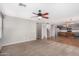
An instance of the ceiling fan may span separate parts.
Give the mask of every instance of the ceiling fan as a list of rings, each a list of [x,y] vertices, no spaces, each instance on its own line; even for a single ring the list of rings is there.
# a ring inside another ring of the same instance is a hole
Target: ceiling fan
[[[48,13],[46,12],[47,13],[42,13],[42,11],[40,10],[38,10],[38,13],[35,13],[33,12],[34,15],[36,15],[36,17],[40,17],[43,18],[48,19]]]

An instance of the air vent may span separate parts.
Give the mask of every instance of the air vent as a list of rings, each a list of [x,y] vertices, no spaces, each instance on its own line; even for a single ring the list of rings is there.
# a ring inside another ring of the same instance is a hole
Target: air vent
[[[20,6],[26,7],[26,5],[22,3],[19,3],[19,7]]]

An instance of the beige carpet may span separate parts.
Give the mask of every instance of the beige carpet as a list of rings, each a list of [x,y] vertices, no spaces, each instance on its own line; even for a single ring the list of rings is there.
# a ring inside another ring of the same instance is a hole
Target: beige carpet
[[[61,43],[56,42],[52,40],[34,40],[36,41],[32,41],[18,44],[11,45],[4,47],[3,47],[1,55],[6,56],[71,56],[69,55],[74,56],[75,56],[79,55],[79,47],[72,46]]]

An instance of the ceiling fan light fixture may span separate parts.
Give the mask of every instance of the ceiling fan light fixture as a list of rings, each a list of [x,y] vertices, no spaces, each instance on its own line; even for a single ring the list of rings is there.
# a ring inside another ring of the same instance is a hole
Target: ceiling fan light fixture
[[[41,19],[43,17],[39,16],[38,15],[38,19]]]

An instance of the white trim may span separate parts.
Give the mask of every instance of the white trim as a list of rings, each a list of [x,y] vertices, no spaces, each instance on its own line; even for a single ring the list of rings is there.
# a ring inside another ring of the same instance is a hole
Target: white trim
[[[3,43],[2,46],[6,46],[16,44],[23,43],[24,42],[29,42],[29,40],[28,41],[26,39],[25,41],[21,41],[15,42]],[[37,39],[33,39],[31,40],[30,41],[36,40]]]

